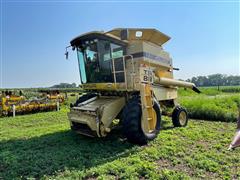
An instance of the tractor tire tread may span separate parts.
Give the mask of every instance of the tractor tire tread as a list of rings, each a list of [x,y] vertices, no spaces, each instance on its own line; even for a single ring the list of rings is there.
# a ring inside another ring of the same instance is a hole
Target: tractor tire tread
[[[182,106],[178,106],[174,108],[172,115],[172,122],[175,128],[176,127],[183,127],[187,125],[188,121],[188,114],[185,108],[181,107]],[[186,113],[187,117],[186,123],[183,125],[182,126],[179,120],[179,115],[181,111],[184,111]]]

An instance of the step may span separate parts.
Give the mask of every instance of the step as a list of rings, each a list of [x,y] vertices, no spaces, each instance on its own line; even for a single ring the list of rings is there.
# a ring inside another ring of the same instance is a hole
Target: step
[[[153,108],[153,106],[144,106],[149,109],[149,108]]]
[[[149,121],[153,120],[153,118],[147,118],[148,122]]]

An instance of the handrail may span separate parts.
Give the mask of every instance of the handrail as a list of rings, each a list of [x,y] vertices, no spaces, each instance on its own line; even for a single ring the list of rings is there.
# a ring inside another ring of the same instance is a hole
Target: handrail
[[[112,60],[113,71],[114,81],[115,87],[116,85],[116,78],[115,65],[115,59],[114,58],[110,59]]]
[[[115,58],[111,58],[112,62],[113,70],[114,81],[115,87],[116,85],[116,73],[120,73],[123,72],[124,74],[125,86],[126,90],[128,86],[127,78],[126,65],[125,61],[126,63],[126,57],[130,57],[131,59],[132,69],[131,78],[132,76],[132,81],[133,81],[133,77],[135,70],[133,60],[133,56],[131,55],[125,55],[121,57],[118,58],[122,58],[123,66],[123,71],[116,71],[115,68]],[[133,87],[134,87],[134,83],[133,82]]]
[[[133,80],[134,80],[133,76],[135,75],[135,71],[133,59],[133,55],[125,55],[123,56],[124,58],[124,68],[125,66],[125,59],[126,57],[130,57],[131,58],[132,70],[131,76],[132,82],[132,86],[134,90],[134,84]],[[127,76],[125,71],[126,83],[127,83]],[[127,84],[126,85],[126,90],[127,88]]]

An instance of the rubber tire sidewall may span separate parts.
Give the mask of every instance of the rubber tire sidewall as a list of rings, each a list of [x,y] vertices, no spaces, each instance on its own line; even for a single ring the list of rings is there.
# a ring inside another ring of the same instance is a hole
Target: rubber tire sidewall
[[[172,115],[172,122],[175,128],[176,127],[186,127],[188,123],[188,114],[185,108],[178,106],[174,108]],[[186,120],[185,124],[181,125],[183,124],[180,123],[179,116],[182,111],[184,111],[186,114]]]
[[[124,108],[122,117],[123,117],[122,121],[123,129],[123,135],[127,138],[129,142],[140,145],[144,145],[147,144],[148,141],[153,140],[157,136],[160,131],[161,119],[161,114],[160,107],[157,101],[155,99],[154,102],[154,111],[155,109],[157,115],[157,119],[156,130],[155,130],[151,133],[147,133],[146,135],[142,129],[142,117],[142,111],[140,99],[139,97],[134,97],[136,98],[131,99]],[[139,113],[137,114],[135,114],[135,119],[133,119],[129,118],[132,111],[137,112]],[[129,127],[129,125],[134,125],[134,127]]]

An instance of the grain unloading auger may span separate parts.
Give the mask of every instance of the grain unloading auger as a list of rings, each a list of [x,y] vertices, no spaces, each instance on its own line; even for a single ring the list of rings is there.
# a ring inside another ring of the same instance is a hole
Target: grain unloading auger
[[[161,46],[171,38],[155,29],[120,29],[114,29],[108,32],[92,32],[84,34],[73,39],[70,43],[70,47],[77,51],[82,88],[86,91],[86,94],[80,97],[75,104],[71,104],[71,109],[68,115],[71,127],[75,131],[81,134],[92,136],[104,137],[109,133],[114,126],[114,119],[120,119],[120,124],[122,125],[123,133],[127,139],[131,142],[139,144],[144,144],[156,137],[160,130],[160,126],[162,110],[167,107],[174,108],[172,115],[172,121],[175,126],[179,127],[186,126],[188,121],[187,111],[177,104],[177,88],[180,87],[190,88],[197,92],[200,92],[193,83],[175,80],[173,78],[173,69],[172,60],[168,53]],[[68,51],[65,55],[68,56]]]

